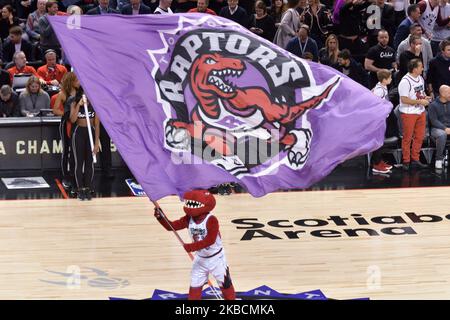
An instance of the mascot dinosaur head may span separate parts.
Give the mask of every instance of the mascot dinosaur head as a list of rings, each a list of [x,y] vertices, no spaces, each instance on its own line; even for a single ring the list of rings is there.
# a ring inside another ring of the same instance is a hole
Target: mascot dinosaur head
[[[212,54],[204,54],[199,56],[193,63],[191,71],[191,82],[193,91],[196,96],[201,96],[205,98],[222,98],[226,99],[233,98],[236,94],[236,87],[233,81],[240,77],[245,68],[244,63],[238,59],[225,57],[217,53]]]
[[[193,191],[189,191],[185,193],[183,197],[184,199],[184,208],[183,206],[184,211],[188,216],[195,217],[211,212],[214,208],[216,204],[215,198],[209,191],[205,190],[195,190]]]

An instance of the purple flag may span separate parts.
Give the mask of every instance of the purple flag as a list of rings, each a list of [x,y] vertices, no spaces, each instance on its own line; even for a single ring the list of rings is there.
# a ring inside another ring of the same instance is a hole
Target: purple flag
[[[368,90],[331,68],[299,59],[229,20],[202,14],[182,14],[178,15],[102,16],[85,16],[51,17],[50,21],[90,100],[123,158],[149,197],[153,200],[195,188],[207,188],[224,182],[238,182],[254,196],[260,196],[279,189],[306,188],[331,172],[336,165],[348,159],[377,149],[383,144],[386,118],[392,108],[391,104],[376,97]]]

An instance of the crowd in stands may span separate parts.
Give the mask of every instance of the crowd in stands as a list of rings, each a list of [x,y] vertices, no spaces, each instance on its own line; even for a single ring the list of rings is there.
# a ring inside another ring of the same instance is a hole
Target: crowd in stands
[[[67,62],[58,40],[48,21],[48,15],[86,14],[90,15],[119,14],[133,15],[142,14],[168,14],[188,12],[200,12],[227,18],[240,24],[261,37],[304,59],[332,67],[397,106],[402,130],[403,168],[423,166],[418,157],[428,119],[427,115],[429,107],[431,131],[441,153],[444,134],[450,134],[450,109],[442,113],[438,106],[448,107],[448,86],[450,82],[450,0],[316,0],[69,0],[63,1],[41,0],[0,0],[1,13],[0,26],[1,46],[0,57],[3,67],[0,71],[0,117],[11,116],[34,116],[38,108],[49,108],[54,94],[58,93],[61,80],[67,71],[64,66]],[[14,89],[15,75],[31,74],[21,93]],[[387,173],[391,166],[379,160],[374,165],[374,172]],[[396,130],[391,127],[397,125],[393,112],[388,123],[387,136]],[[442,153],[435,158],[441,162]],[[442,164],[437,161],[436,168]]]

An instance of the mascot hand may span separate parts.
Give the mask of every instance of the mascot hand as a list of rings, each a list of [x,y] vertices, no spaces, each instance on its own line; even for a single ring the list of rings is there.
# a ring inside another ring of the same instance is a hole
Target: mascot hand
[[[192,246],[193,245],[189,243],[185,243],[183,246],[187,253],[188,251],[188,253],[194,251]]]
[[[154,215],[158,220],[162,218],[162,216],[159,209],[155,207],[154,210]]]

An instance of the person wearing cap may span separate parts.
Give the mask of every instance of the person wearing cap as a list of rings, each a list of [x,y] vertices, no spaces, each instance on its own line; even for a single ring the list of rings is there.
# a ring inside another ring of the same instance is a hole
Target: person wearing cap
[[[67,72],[66,67],[57,63],[57,55],[55,51],[50,49],[45,52],[44,56],[46,60],[46,64],[38,68],[37,73],[39,77],[45,81],[47,85],[59,86],[62,78]]]

